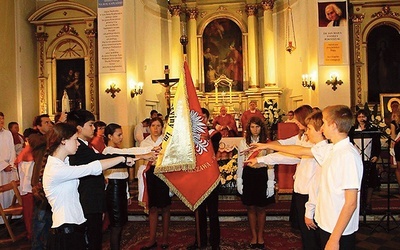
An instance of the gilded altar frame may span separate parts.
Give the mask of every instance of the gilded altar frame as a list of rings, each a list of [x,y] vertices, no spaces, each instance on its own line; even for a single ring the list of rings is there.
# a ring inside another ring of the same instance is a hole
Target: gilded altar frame
[[[38,51],[38,60],[39,109],[41,114],[46,113],[53,117],[57,112],[57,101],[59,89],[57,87],[57,67],[57,60],[83,60],[84,64],[84,75],[82,79],[84,95],[86,105],[82,107],[97,115],[98,111],[97,77],[96,60],[96,36],[95,21],[97,16],[96,12],[86,6],[78,3],[66,1],[58,1],[44,6],[33,13],[28,19],[31,24],[35,25]]]

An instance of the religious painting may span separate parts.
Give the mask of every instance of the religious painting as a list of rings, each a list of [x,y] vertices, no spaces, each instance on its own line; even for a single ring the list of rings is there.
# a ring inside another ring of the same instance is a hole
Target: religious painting
[[[386,94],[380,94],[380,105],[381,115],[383,116],[385,124],[390,124],[391,120],[392,120],[391,115],[394,107],[395,108],[400,108],[399,106],[400,102],[400,93],[390,93]]]
[[[218,18],[210,22],[206,27],[203,34],[203,59],[204,71],[205,87],[204,85],[205,92],[211,92],[215,90],[214,81],[223,75],[232,80],[233,80],[232,91],[243,91],[243,62],[242,39],[242,32],[237,24],[228,18]]]
[[[389,25],[381,25],[373,29],[369,34],[367,38],[368,77],[368,102],[373,102],[377,103],[383,99],[378,99],[380,94],[388,93],[390,97],[391,93],[400,93],[400,37],[399,30]]]
[[[80,109],[85,108],[85,64],[84,59],[64,59],[62,60],[56,60],[56,89],[57,93],[56,108],[56,112],[77,110]]]
[[[346,7],[346,1],[338,1],[334,2],[319,2],[318,5],[319,27],[334,27],[347,26]]]

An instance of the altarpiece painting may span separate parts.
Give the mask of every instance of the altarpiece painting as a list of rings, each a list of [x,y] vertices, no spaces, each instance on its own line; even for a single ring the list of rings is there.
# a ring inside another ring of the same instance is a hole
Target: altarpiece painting
[[[232,91],[243,91],[243,63],[242,40],[242,33],[238,25],[228,18],[218,18],[210,22],[206,27],[203,34],[203,51],[205,88],[205,92],[211,92],[215,90],[214,81],[223,75],[232,80],[233,80]],[[229,91],[227,90],[219,90],[222,91]]]

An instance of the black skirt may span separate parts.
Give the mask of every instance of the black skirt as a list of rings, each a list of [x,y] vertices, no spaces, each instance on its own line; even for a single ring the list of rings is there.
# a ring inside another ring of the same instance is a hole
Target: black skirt
[[[149,208],[153,207],[162,208],[171,205],[171,198],[169,195],[169,187],[160,179],[156,176],[155,177],[154,172],[155,166],[151,166],[149,170],[146,173],[146,177],[147,187],[149,202]]]
[[[244,167],[242,176],[243,182],[243,188],[242,203],[247,206],[251,206],[264,207],[270,204],[274,203],[275,199],[274,196],[268,198],[266,197],[267,183],[268,177],[267,172],[268,168],[264,167],[262,168],[258,168]]]
[[[127,211],[127,179],[109,179],[106,191],[106,201],[108,216],[109,214],[110,225],[114,227],[122,227],[126,223],[128,218]]]

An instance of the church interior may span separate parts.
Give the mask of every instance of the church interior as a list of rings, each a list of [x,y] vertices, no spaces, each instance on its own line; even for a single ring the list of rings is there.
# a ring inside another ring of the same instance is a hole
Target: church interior
[[[4,59],[0,68],[2,79],[0,95],[1,110],[6,116],[6,121],[17,121],[23,129],[29,127],[35,115],[46,113],[53,117],[60,111],[65,81],[69,77],[75,77],[78,82],[69,94],[70,108],[84,108],[94,113],[98,119],[121,124],[129,137],[133,127],[149,115],[149,111],[154,109],[166,116],[168,103],[165,92],[171,90],[169,96],[174,98],[174,87],[156,83],[155,79],[165,79],[165,67],[169,67],[169,78],[179,78],[183,68],[183,47],[180,42],[182,35],[187,38],[186,57],[200,103],[214,115],[218,115],[221,104],[228,108],[228,112],[238,116],[248,109],[249,100],[256,101],[258,109],[263,110],[265,101],[271,100],[276,103],[283,114],[304,104],[321,108],[336,104],[348,105],[353,109],[366,103],[375,104],[382,110],[382,96],[396,97],[400,91],[400,44],[400,2],[392,0],[351,1],[249,0],[154,0],[122,1],[116,18],[99,8],[98,1],[86,0],[31,1],[27,0],[16,1],[8,0],[3,2],[1,34],[3,38],[0,49]],[[329,27],[323,7],[334,1],[342,10],[342,16],[347,22],[347,26]],[[127,146],[134,142],[126,140]]]
[[[394,101],[400,102],[400,1],[395,0],[146,0],[2,0],[0,11],[0,44],[1,64],[0,112],[4,113],[5,123],[16,121],[21,131],[32,126],[33,118],[40,114],[48,114],[52,120],[61,113],[84,108],[93,113],[98,120],[120,124],[124,133],[123,147],[134,147],[134,129],[155,110],[165,116],[171,108],[178,84],[183,83],[183,64],[187,62],[200,105],[210,111],[211,119],[219,114],[223,106],[234,117],[241,132],[240,117],[254,102],[270,125],[287,118],[287,113],[305,104],[322,109],[331,105],[348,105],[353,111],[367,107],[377,116],[387,117],[392,110],[390,104]],[[328,6],[335,5],[335,18],[328,14]],[[293,192],[293,181],[290,176],[291,186],[286,194]],[[138,210],[142,216],[142,207],[137,206]],[[229,163],[232,153],[225,159]]]

